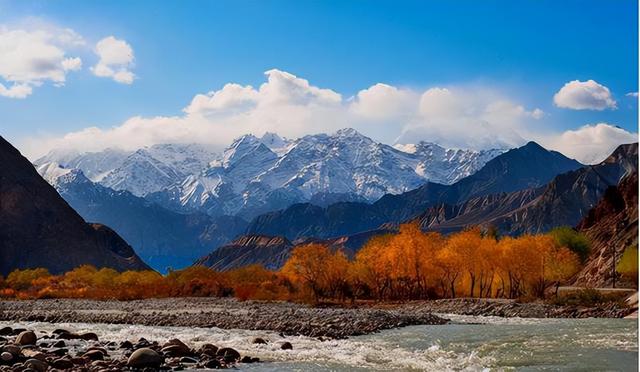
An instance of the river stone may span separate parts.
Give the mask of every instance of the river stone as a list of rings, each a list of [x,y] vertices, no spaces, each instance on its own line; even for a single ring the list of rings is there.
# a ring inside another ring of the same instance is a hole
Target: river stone
[[[218,369],[221,367],[221,363],[217,360],[215,359],[214,359],[207,361],[204,366],[206,367],[204,368],[214,369]]]
[[[44,372],[48,369],[48,365],[47,363],[37,359],[28,359],[24,364],[25,366],[33,369],[39,372]]]
[[[253,339],[252,343],[255,344],[267,344],[267,341],[264,339],[260,337],[257,337]]]
[[[74,366],[73,362],[70,360],[62,358],[53,361],[51,364],[54,368],[64,370],[73,368]]]
[[[98,360],[102,360],[104,359],[104,355],[102,351],[98,350],[89,350],[83,354],[83,357],[85,357],[93,361]]]
[[[16,344],[21,345],[35,345],[37,341],[37,337],[35,333],[32,331],[22,331],[17,337],[15,341]]]
[[[50,350],[50,353],[55,355],[58,356],[64,356],[68,353],[68,349],[64,348],[54,348]]]
[[[196,358],[188,357],[183,357],[179,359],[180,364],[181,363],[190,364],[194,364],[198,363],[198,360],[194,359]]]
[[[12,361],[14,358],[14,356],[10,353],[5,351],[0,354],[0,361],[4,362],[5,363]]]
[[[8,336],[13,334],[13,329],[10,327],[4,327],[0,329],[0,336]]]
[[[190,348],[188,346],[178,339],[172,339],[163,345],[161,350],[163,354],[166,354],[171,357],[179,357],[186,356],[191,354]]]
[[[293,348],[291,343],[289,342],[285,342],[281,345],[281,349],[284,350],[292,350]]]
[[[131,367],[138,368],[152,367],[157,368],[163,363],[164,358],[154,350],[147,348],[142,348],[133,352],[127,361],[127,365]]]
[[[212,344],[207,343],[207,344],[202,345],[198,352],[198,354],[214,357],[218,354],[217,353],[218,347]]]
[[[120,343],[119,348],[124,349],[131,349],[133,348],[133,344],[130,341],[126,340]]]
[[[88,332],[81,335],[80,336],[81,339],[88,341],[97,341],[99,340],[97,334],[96,334],[92,332]]]
[[[62,340],[59,340],[53,344],[52,347],[59,348],[61,348],[66,347],[66,343]]]
[[[9,345],[5,345],[0,349],[3,351],[11,353],[14,356],[19,356],[21,352],[21,348],[19,346],[11,344],[7,344]]]
[[[217,356],[219,356],[223,358],[225,362],[230,363],[228,362],[233,362],[238,361],[241,357],[240,353],[234,349],[230,348],[226,347],[228,348],[222,348],[217,351]]]

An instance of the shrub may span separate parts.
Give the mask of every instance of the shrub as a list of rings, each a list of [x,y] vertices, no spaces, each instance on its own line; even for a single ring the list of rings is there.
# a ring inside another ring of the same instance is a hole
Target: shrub
[[[576,253],[583,263],[588,257],[590,252],[591,244],[587,237],[568,226],[556,227],[549,233],[556,241],[558,245],[569,248],[572,252]]]
[[[638,272],[638,249],[637,245],[635,246],[630,246],[626,248],[617,265],[616,270],[625,277],[630,279],[635,282],[637,282]]]

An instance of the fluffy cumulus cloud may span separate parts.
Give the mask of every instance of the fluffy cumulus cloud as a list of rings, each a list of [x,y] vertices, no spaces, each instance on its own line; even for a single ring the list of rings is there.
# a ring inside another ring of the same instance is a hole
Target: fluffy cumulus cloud
[[[578,160],[585,164],[594,164],[602,161],[615,150],[615,148],[621,144],[638,142],[638,133],[631,133],[619,127],[605,123],[597,123],[599,124],[586,125],[574,130],[568,130],[558,135],[544,137],[540,138],[540,142],[547,147],[559,151],[568,156]]]
[[[135,76],[131,70],[134,62],[134,53],[132,47],[124,40],[118,39],[112,36],[108,36],[99,41],[95,47],[95,52],[99,58],[98,63],[90,69],[97,77],[106,77],[111,78],[118,83],[129,84],[133,83]]]
[[[361,117],[375,121],[380,121],[395,120],[400,117],[409,117],[415,114],[417,95],[413,91],[406,89],[400,89],[386,84],[378,83],[369,88],[359,91],[352,101],[350,107],[353,113]]]
[[[535,126],[535,122],[543,116],[542,110],[538,109],[529,110],[496,92],[483,88],[444,88],[436,87],[427,90],[420,96],[417,115],[403,127],[397,142],[402,143],[409,143],[417,138],[426,138],[446,146],[479,148],[511,147],[520,145],[527,141],[519,134],[529,127]]]
[[[473,86],[434,87],[424,90],[401,88],[379,83],[346,97],[332,90],[315,86],[307,80],[284,71],[274,69],[265,72],[266,81],[258,87],[229,83],[219,89],[195,96],[179,116],[133,117],[114,127],[105,129],[94,127],[56,137],[36,137],[23,143],[23,148],[32,159],[52,149],[72,149],[78,151],[98,151],[108,147],[135,149],[159,143],[204,143],[222,149],[238,136],[249,133],[257,135],[272,132],[291,138],[313,133],[332,132],[345,127],[352,127],[375,139],[409,151],[417,141],[424,140],[452,147],[481,149],[519,146],[532,139],[550,148],[559,150],[583,162],[599,161],[618,144],[632,141],[636,135],[607,124],[598,124],[563,133],[544,128],[545,113],[540,108],[529,108],[513,100],[511,96],[485,87]]]
[[[80,70],[82,63],[80,57],[68,55],[75,49],[85,44],[83,38],[72,30],[41,25],[41,27],[33,28],[10,28],[6,26],[0,26],[0,95],[11,98],[24,98],[33,93],[33,88],[48,82],[58,86],[64,85],[68,72]]]
[[[613,98],[609,89],[605,86],[593,80],[581,81],[575,80],[567,83],[554,95],[554,102],[556,106],[576,110],[596,110],[601,111],[607,109],[617,109],[617,103]]]

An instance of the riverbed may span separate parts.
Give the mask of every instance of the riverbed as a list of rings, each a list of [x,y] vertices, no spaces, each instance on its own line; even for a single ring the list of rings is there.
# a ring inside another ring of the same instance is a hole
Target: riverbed
[[[102,340],[122,341],[143,338],[163,341],[172,338],[177,338],[194,347],[206,343],[212,343],[220,347],[232,347],[244,354],[259,357],[263,362],[256,364],[238,364],[238,370],[255,371],[299,371],[410,370],[449,371],[515,370],[530,371],[552,370],[609,371],[638,371],[637,319],[564,319],[508,318],[441,314],[452,321],[448,324],[411,326],[386,330],[376,333],[344,339],[322,340],[305,336],[288,336],[270,331],[188,327],[92,324],[78,323],[0,322],[0,326],[18,326],[50,332],[57,327],[79,332],[96,332]],[[285,341],[293,343],[293,350],[281,350],[280,345]],[[251,339],[261,337],[267,340],[268,344],[252,344]]]

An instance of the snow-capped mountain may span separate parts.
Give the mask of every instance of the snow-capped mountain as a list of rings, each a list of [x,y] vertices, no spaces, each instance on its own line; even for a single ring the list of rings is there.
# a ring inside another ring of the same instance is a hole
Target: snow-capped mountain
[[[436,144],[423,142],[397,148],[377,142],[352,129],[342,129],[333,134],[308,135],[294,140],[284,139],[271,132],[259,137],[249,134],[238,138],[219,155],[202,145],[157,145],[131,152],[110,149],[99,153],[77,154],[62,154],[53,152],[35,163],[40,168],[54,161],[66,168],[79,168],[92,180],[115,190],[126,190],[137,196],[142,196],[167,208],[182,212],[203,211],[211,215],[238,215],[249,218],[261,213],[286,207],[294,203],[317,200],[346,201],[374,201],[388,193],[398,194],[418,187],[428,181],[445,184],[450,184],[476,172],[487,162],[505,150],[478,151],[459,149],[446,149]]]
[[[75,152],[53,151],[33,163],[38,168],[48,164],[55,164],[66,169],[80,169],[88,179],[115,190],[126,190],[137,196],[144,196],[150,193],[162,190],[184,180],[187,176],[198,173],[203,169],[207,167],[208,163],[218,155],[207,146],[196,144],[161,144],[129,152],[117,149],[109,149],[99,152],[79,153]]]

